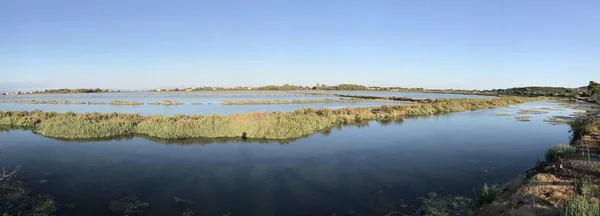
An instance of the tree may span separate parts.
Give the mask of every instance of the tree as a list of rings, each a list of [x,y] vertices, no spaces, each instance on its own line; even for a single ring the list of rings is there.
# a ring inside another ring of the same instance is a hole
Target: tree
[[[600,83],[594,82],[595,81],[590,81],[588,87],[588,92],[592,95],[600,94]]]

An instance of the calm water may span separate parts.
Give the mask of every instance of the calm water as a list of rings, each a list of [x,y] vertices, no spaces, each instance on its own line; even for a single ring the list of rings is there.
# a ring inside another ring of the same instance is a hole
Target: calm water
[[[531,122],[518,122],[511,116],[495,116],[496,112],[515,113],[522,108],[542,108],[557,107],[553,102],[537,102],[510,108],[492,109],[400,121],[378,122],[337,128],[283,144],[277,142],[263,143],[232,141],[201,142],[153,141],[140,137],[110,141],[78,142],[60,141],[35,135],[28,131],[0,132],[0,164],[8,166],[22,165],[21,178],[48,181],[32,185],[37,192],[52,194],[63,204],[75,204],[74,208],[60,208],[58,215],[120,215],[108,211],[108,201],[135,194],[142,200],[151,204],[142,215],[179,215],[189,209],[197,215],[223,215],[229,213],[236,215],[343,215],[354,212],[360,215],[379,215],[403,209],[402,204],[418,204],[415,199],[433,191],[443,195],[458,195],[471,196],[473,187],[486,182],[500,182],[517,175],[535,164],[538,156],[542,157],[548,147],[569,141],[569,128],[565,125],[552,125],[542,121],[547,117],[555,115],[570,115],[574,110],[551,110],[549,114],[531,115]],[[175,204],[174,196],[193,201],[187,204]]]
[[[432,93],[408,92],[399,92],[377,91],[317,91],[315,92],[332,94],[351,95],[367,96],[390,97],[403,97],[419,99],[427,99],[448,98],[492,98],[495,96],[475,95],[454,94]]]
[[[325,96],[306,94],[309,92],[290,92],[275,91],[271,92],[134,92],[112,93],[72,94],[42,94],[22,95],[0,96],[0,100],[29,100],[48,101],[52,100],[63,101],[103,102],[107,103],[115,100],[126,101],[136,101],[145,103],[158,102],[169,100],[185,103],[185,105],[169,106],[159,106],[155,105],[135,106],[89,105],[39,104],[0,103],[0,110],[38,110],[62,112],[72,111],[81,113],[88,112],[107,112],[138,113],[142,115],[167,115],[172,116],[178,114],[229,114],[249,112],[258,112],[289,111],[309,107],[316,108],[327,107],[332,108],[378,106],[385,105],[397,105],[402,103],[386,101],[375,101],[351,103],[332,103],[300,104],[242,105],[244,106],[220,105],[219,102],[226,100],[232,101],[237,100],[309,100],[338,99],[334,96]],[[388,92],[328,92],[321,93],[336,94],[345,94],[406,97],[421,98],[480,98],[486,96],[420,93]],[[193,103],[203,103],[203,105],[190,105]]]
[[[249,112],[257,112],[290,111],[302,108],[306,108],[310,107],[315,108],[327,107],[332,108],[377,106],[386,105],[397,105],[402,103],[387,101],[376,101],[345,103],[323,103],[301,104],[279,104],[257,105],[220,105],[219,102],[226,100],[232,101],[237,100],[311,100],[336,99],[339,97],[331,96],[321,96],[287,92],[166,92],[128,92],[126,93],[105,93],[83,94],[42,94],[22,95],[0,96],[0,100],[28,100],[49,101],[53,100],[62,101],[104,102],[107,103],[115,100],[126,101],[136,101],[145,103],[160,102],[167,100],[178,101],[186,104],[183,105],[169,106],[155,105],[129,106],[94,105],[37,104],[0,103],[0,110],[38,110],[62,112],[72,111],[80,113],[91,112],[106,112],[137,113],[143,115],[165,115],[172,116],[178,114],[229,114]],[[203,105],[192,105],[192,103],[203,103]]]

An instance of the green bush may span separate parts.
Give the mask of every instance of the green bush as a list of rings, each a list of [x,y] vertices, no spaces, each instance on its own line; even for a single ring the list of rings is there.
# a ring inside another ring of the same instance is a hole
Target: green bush
[[[477,206],[482,206],[486,204],[488,204],[494,201],[497,197],[499,193],[499,189],[498,185],[494,184],[495,185],[488,185],[486,182],[481,188],[477,190],[476,188],[474,191],[475,199]]]
[[[578,140],[584,135],[589,134],[596,130],[600,127],[600,118],[596,118],[592,117],[591,118],[585,117],[579,117],[581,118],[577,118],[570,123],[572,135],[572,141],[574,141]]]
[[[575,147],[571,146],[567,144],[561,144],[547,150],[545,157],[546,161],[550,162],[554,162],[562,160],[568,155],[575,153],[576,150]]]

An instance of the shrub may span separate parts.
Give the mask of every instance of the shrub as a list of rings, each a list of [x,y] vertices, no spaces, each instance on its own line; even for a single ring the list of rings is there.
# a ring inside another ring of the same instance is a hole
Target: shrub
[[[576,150],[575,147],[571,146],[567,144],[561,144],[547,150],[545,157],[546,161],[550,162],[554,162],[562,160],[568,155],[575,153]]]
[[[486,204],[488,204],[494,201],[498,195],[499,193],[499,189],[498,185],[494,184],[495,185],[489,185],[486,183],[480,188],[482,189],[474,190],[475,199],[477,206],[482,206]]]
[[[577,118],[570,123],[572,135],[572,141],[574,141],[578,140],[584,135],[589,134],[600,128],[600,118],[591,118],[579,117],[581,118]]]
[[[380,109],[382,112],[391,113],[393,112],[394,108],[392,106],[388,105],[384,105],[380,107]]]

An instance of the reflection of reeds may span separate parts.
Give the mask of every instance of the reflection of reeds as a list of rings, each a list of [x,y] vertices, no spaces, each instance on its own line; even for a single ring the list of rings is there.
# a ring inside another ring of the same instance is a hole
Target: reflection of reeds
[[[425,116],[503,106],[540,99],[539,98],[509,97],[502,97],[490,99],[450,99],[436,100],[430,103],[418,103],[407,105],[385,106],[373,108],[361,107],[336,109],[322,108],[318,109],[306,108],[290,112],[256,113],[247,113],[221,116],[221,115],[196,116],[192,115],[180,115],[173,117],[157,116],[145,117],[135,114],[121,114],[117,113],[105,114],[97,113],[77,114],[70,112],[61,114],[53,112],[32,111],[0,112],[0,125],[28,126],[35,127],[34,132],[46,136],[64,138],[99,138],[112,137],[133,134],[141,134],[153,137],[172,139],[193,138],[242,137],[264,139],[281,139],[296,138],[312,134],[340,123],[359,123],[364,121],[388,118]],[[165,104],[177,104],[180,102],[168,102]]]
[[[144,105],[144,103],[135,101],[122,101],[114,100],[116,101],[112,101],[108,104],[111,105]]]
[[[147,103],[150,105],[183,105],[183,103],[182,102],[174,101],[166,100],[162,102],[157,102]]]

